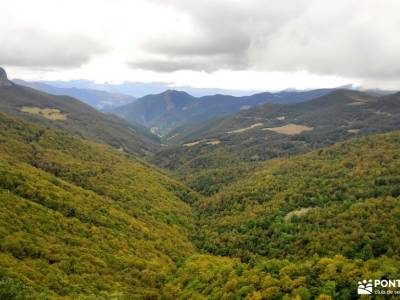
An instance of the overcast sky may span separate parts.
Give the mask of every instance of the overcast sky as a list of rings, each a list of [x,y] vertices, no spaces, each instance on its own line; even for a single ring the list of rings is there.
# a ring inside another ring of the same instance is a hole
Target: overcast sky
[[[301,88],[330,87],[348,84],[360,85],[370,88],[400,89],[400,0],[394,0],[163,0],[13,0],[1,2],[0,35],[0,65],[6,67],[11,78],[19,78],[31,80],[86,79],[104,82],[138,81],[142,82],[163,81],[178,85],[242,89],[275,90],[287,88]]]

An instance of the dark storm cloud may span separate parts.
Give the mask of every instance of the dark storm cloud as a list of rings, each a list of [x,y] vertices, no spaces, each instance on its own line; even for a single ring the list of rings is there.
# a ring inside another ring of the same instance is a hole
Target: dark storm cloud
[[[86,36],[77,34],[60,34],[47,32],[42,30],[28,29],[15,29],[6,31],[3,27],[2,35],[0,37],[0,65],[10,66],[37,67],[43,68],[50,67],[76,67],[88,62],[93,54],[100,53],[106,49],[98,42]]]

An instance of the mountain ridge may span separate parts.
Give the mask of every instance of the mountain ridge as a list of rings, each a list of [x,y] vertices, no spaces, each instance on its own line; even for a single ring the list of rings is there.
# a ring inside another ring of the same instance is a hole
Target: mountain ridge
[[[340,141],[366,135],[400,129],[400,97],[396,94],[385,96],[379,96],[357,91],[347,90],[338,90],[317,98],[299,103],[282,105],[278,104],[265,104],[245,110],[235,114],[191,126],[183,126],[172,132],[163,139],[170,144],[162,149],[152,158],[153,163],[159,166],[170,170],[193,188],[208,195],[213,193],[221,187],[243,176],[257,168],[259,162],[278,157],[284,157],[306,152],[316,148],[326,147]]]
[[[122,150],[142,156],[155,151],[159,146],[159,141],[157,137],[150,133],[147,129],[140,125],[127,122],[111,114],[103,114],[90,106],[74,98],[66,96],[57,96],[12,83],[13,84],[0,86],[0,111],[16,116],[31,122],[38,123],[57,130],[65,130],[74,135],[102,142]]]
[[[161,136],[166,135],[178,127],[192,123],[196,123],[208,120],[212,118],[224,116],[265,103],[292,103],[306,101],[328,93],[332,89],[310,90],[312,91],[290,92],[286,91],[277,93],[265,92],[259,93],[249,96],[238,97],[219,94],[200,97],[195,97],[183,91],[169,90],[159,94],[151,94],[138,99],[135,102],[113,109],[112,112],[128,121],[139,123],[149,128],[151,128]]]

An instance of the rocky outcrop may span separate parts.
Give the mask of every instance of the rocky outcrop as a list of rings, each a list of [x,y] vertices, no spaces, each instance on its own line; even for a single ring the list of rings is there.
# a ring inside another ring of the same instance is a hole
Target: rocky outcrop
[[[6,71],[2,68],[0,66],[0,86],[7,86],[11,85],[11,82],[8,80]]]

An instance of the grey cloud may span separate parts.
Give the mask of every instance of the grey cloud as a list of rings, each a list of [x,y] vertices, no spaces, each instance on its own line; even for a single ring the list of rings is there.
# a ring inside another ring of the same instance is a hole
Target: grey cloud
[[[400,26],[400,3],[396,0],[383,0],[378,2],[374,0],[340,0],[332,2],[316,0],[292,1],[275,1],[253,0],[244,1],[226,0],[215,1],[163,0],[152,0],[160,5],[167,5],[189,16],[193,21],[195,30],[192,35],[177,36],[151,37],[142,45],[145,52],[164,56],[162,61],[148,60],[140,65],[143,68],[172,70],[189,69],[214,71],[221,68],[236,69],[251,69],[263,71],[307,71],[315,74],[344,76],[365,79],[390,78],[400,78],[400,62],[397,57],[400,52],[400,41],[397,37]],[[157,67],[157,63],[161,63],[164,67]]]
[[[220,69],[229,69],[238,70],[246,68],[247,61],[239,58],[233,55],[217,54],[215,55],[208,55],[200,56],[202,55],[168,56],[164,56],[156,58],[141,59],[129,62],[128,65],[133,68],[148,70],[159,72],[172,72],[182,70],[193,70],[211,72]]]
[[[103,52],[105,49],[100,43],[86,36],[77,34],[57,34],[41,30],[29,29],[24,29],[11,29],[6,32],[4,28],[0,37],[0,64],[10,66],[24,66],[44,68],[49,67],[74,67],[79,66],[89,61],[92,55]]]
[[[134,62],[129,63],[130,67],[141,69],[154,71],[159,72],[172,72],[180,70],[198,69],[196,68],[200,67],[194,63],[190,63],[177,61],[174,61],[170,59],[166,60],[158,59],[150,59],[146,60],[142,60]]]
[[[396,16],[400,9],[400,3],[392,1],[383,1],[379,3],[367,0],[365,1],[340,1],[322,6],[315,5],[301,18],[284,26],[280,32],[271,36],[265,41],[261,40],[250,49],[251,65],[260,70],[289,71],[304,70],[319,74],[329,74],[366,79],[371,78],[377,78],[400,77],[400,64],[397,58],[400,48],[400,40],[395,38],[397,29],[400,28],[400,21]]]
[[[170,70],[187,69],[214,71],[222,68],[231,69],[248,69],[250,60],[248,56],[250,47],[261,37],[269,35],[276,31],[277,27],[295,17],[307,7],[306,1],[300,0],[288,5],[278,5],[271,2],[267,5],[262,0],[250,0],[245,2],[224,0],[218,1],[189,1],[179,0],[161,1],[155,0],[158,4],[167,5],[191,17],[195,29],[193,33],[179,36],[166,33],[162,36],[157,36],[146,41],[142,45],[143,51],[164,56],[163,63],[159,59],[147,60],[145,64],[141,64],[142,68],[159,69],[157,63],[170,66]],[[138,66],[134,62],[131,66]]]
[[[162,58],[146,59],[144,63],[136,62],[130,62],[130,66],[140,66],[145,69],[172,71],[187,69],[208,71],[209,72],[217,70],[221,68],[236,69],[243,69],[248,67],[247,57],[245,52],[251,43],[244,38],[236,37],[215,38],[211,37],[206,40],[202,40],[198,37],[184,39],[177,41],[178,37],[175,39],[160,39],[147,43],[143,49],[148,53],[164,57]]]
[[[248,48],[250,44],[249,38],[244,35],[238,34],[230,34],[218,33],[218,35],[214,35],[205,31],[195,36],[175,36],[174,38],[168,37],[160,37],[156,40],[151,40],[147,41],[142,45],[145,50],[152,53],[174,55],[194,55],[192,56],[201,55],[208,56],[224,54],[229,54],[242,51],[244,49]]]

